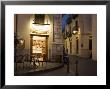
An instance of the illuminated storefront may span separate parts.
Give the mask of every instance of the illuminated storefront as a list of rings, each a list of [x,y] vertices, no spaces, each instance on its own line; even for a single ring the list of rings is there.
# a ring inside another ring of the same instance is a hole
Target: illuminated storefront
[[[15,50],[16,55],[23,55],[27,54],[30,55],[30,61],[33,57],[33,56],[37,59],[41,60],[42,61],[49,60],[56,61],[60,60],[58,61],[61,62],[62,58],[63,47],[61,27],[61,21],[62,15],[59,15],[55,14],[57,15],[53,14],[55,15],[49,14],[17,14],[14,16],[15,20],[14,18],[15,23],[15,27],[14,28],[15,34],[17,34],[17,39],[23,39],[25,43],[24,44],[24,48],[20,48],[16,47],[16,52]],[[56,60],[55,56],[56,57],[60,59]]]

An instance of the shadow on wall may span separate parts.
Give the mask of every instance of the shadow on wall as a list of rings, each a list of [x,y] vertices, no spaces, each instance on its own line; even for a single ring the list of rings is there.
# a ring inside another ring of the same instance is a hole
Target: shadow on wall
[[[19,55],[30,54],[30,49],[17,49],[16,51],[16,55]]]

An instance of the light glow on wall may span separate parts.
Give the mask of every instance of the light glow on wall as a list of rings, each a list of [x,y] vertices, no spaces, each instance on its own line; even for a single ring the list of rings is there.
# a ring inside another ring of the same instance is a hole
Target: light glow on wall
[[[76,34],[77,32],[78,31],[73,31],[73,34]]]
[[[36,24],[32,24],[32,29],[38,31],[49,31],[50,26],[48,25],[42,25]]]

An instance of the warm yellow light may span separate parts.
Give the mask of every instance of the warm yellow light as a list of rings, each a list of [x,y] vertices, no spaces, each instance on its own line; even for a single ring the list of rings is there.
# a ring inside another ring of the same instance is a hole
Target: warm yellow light
[[[80,34],[80,26],[78,29],[78,34]]]
[[[32,28],[33,30],[44,31],[49,31],[49,27],[51,26],[47,25],[42,25],[32,24]]]
[[[76,34],[77,32],[78,31],[73,31],[73,34]]]

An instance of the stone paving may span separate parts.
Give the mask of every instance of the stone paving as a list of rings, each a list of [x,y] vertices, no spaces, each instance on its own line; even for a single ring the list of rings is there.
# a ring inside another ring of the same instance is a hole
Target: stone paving
[[[76,71],[76,64],[75,63],[77,59],[78,63],[77,66],[78,68],[77,69],[79,77],[80,76],[97,76],[97,61],[93,61],[92,59],[88,58],[82,58],[75,56],[71,56],[70,59],[70,68],[75,71]]]
[[[69,64],[69,74],[67,71],[67,65],[63,65],[65,66],[59,69],[48,72],[47,72],[40,74],[36,74],[34,75],[45,76],[97,76],[97,62],[92,60],[93,59],[86,58],[82,58],[75,56],[70,56],[69,59],[70,57]],[[78,61],[77,68],[77,74],[79,75],[76,75],[76,59]]]
[[[18,75],[29,75],[30,73],[34,73],[34,72],[38,73],[39,71],[39,73],[44,71],[48,71],[52,69],[52,70],[56,69],[60,67],[63,67],[63,64],[61,63],[47,62],[48,63],[43,63],[43,65],[42,67],[42,63],[37,67],[35,68],[31,67],[31,69],[29,65],[28,64],[27,68],[22,68],[22,64],[17,65],[19,66],[19,70],[18,68],[17,71],[15,69],[15,76]]]
[[[66,63],[64,66],[60,66],[62,65],[58,63],[47,63],[46,67],[44,64],[44,67],[40,67],[37,69],[27,71],[26,70],[25,75],[29,76],[27,75],[32,76],[97,76],[97,61],[93,61],[92,59],[88,58],[82,58],[75,56],[70,56],[69,59],[69,74],[67,71],[67,67]],[[77,68],[77,74],[79,75],[76,75],[76,60],[78,61]],[[60,67],[55,69],[55,67],[58,67],[59,65]],[[21,73],[20,71],[19,74]],[[42,72],[39,72],[40,71]]]

